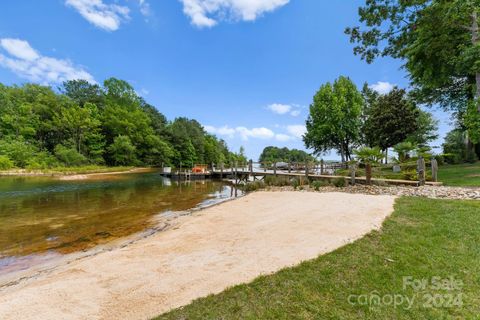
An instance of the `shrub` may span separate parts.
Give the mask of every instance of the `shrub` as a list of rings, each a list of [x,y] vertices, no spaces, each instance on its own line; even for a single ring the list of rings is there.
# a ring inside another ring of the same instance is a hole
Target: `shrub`
[[[0,155],[0,170],[7,170],[13,168],[14,164],[8,157],[4,155]]]
[[[246,192],[256,191],[257,190],[262,189],[265,187],[265,183],[262,181],[256,181],[254,182],[249,182],[243,186],[243,190]]]
[[[55,157],[48,153],[44,151],[37,153],[34,157],[27,161],[26,169],[34,170],[47,169],[59,166],[59,161]]]
[[[332,180],[332,184],[336,187],[345,187],[347,183],[345,178],[336,178]]]
[[[317,192],[322,187],[328,186],[329,184],[329,182],[325,180],[315,180],[317,181],[313,181],[311,185],[313,189],[314,188]]]
[[[299,179],[295,178],[294,177],[291,181],[291,185],[295,190],[300,186],[300,182]]]
[[[66,147],[62,145],[57,145],[55,148],[55,155],[59,161],[63,163],[66,166],[80,166],[87,163],[87,159],[81,154],[76,151],[75,149]]]
[[[21,167],[26,167],[27,163],[34,155],[37,151],[36,147],[24,141],[23,138],[16,139],[12,138],[8,138],[4,140],[0,140],[0,153],[7,156],[13,162],[14,166]]]

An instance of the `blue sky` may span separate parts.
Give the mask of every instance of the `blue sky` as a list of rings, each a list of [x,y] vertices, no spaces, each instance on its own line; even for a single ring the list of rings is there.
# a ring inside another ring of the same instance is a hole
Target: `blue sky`
[[[249,157],[256,159],[265,146],[270,145],[304,148],[300,137],[308,114],[308,106],[320,85],[341,75],[349,76],[360,88],[365,81],[386,90],[392,83],[404,88],[409,84],[399,62],[391,59],[380,59],[370,66],[352,54],[352,47],[343,31],[345,27],[356,24],[358,8],[364,1],[287,0],[99,0],[3,0],[0,15],[0,82],[7,84],[18,84],[29,81],[56,86],[63,80],[78,77],[101,83],[105,79],[112,76],[129,81],[141,95],[170,119],[180,116],[195,118],[210,131],[225,139],[231,148],[237,150],[243,144]],[[440,121],[440,134],[442,139],[448,128],[449,116],[438,111],[434,114]],[[337,156],[333,153],[325,157],[333,160]]]

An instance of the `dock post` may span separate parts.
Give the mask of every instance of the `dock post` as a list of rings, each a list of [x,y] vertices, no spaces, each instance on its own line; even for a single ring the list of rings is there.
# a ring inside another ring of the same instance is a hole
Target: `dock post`
[[[419,186],[421,186],[425,185],[425,161],[423,157],[419,157],[419,158],[417,161],[417,169],[419,182]]]
[[[236,160],[234,164],[235,168],[235,172],[234,175],[235,179],[235,183],[237,183],[238,166],[238,162]]]
[[[324,173],[324,161],[325,160],[321,159],[320,164],[320,174],[323,175]]]
[[[223,178],[224,164],[225,163],[221,162],[220,167],[220,179],[222,180]]]
[[[265,173],[267,170],[267,168],[266,163],[263,163],[264,171]]]
[[[432,176],[432,180],[433,182],[437,182],[438,180],[438,163],[436,159],[434,158],[432,158],[431,163]]]
[[[291,164],[289,161],[288,166],[288,172],[290,175],[291,171]]]
[[[273,169],[274,173],[274,176],[276,179],[277,175],[277,164],[275,161],[274,163]]]
[[[254,182],[255,180],[255,176],[253,174],[253,160],[250,159],[249,162],[249,170],[250,174],[253,178]]]
[[[356,181],[356,177],[355,179],[356,173],[356,165],[357,164],[353,163],[351,164],[350,165],[350,179],[351,185],[355,185]]]
[[[305,175],[308,182],[309,175],[308,160],[306,160],[305,163]]]

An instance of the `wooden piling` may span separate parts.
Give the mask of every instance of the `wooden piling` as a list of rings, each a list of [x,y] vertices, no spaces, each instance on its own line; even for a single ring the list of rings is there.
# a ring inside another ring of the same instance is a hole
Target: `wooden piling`
[[[437,182],[438,180],[438,163],[436,159],[434,158],[432,158],[431,162],[432,180],[433,182]]]
[[[355,185],[356,181],[356,165],[355,163],[351,163],[349,166],[350,170],[350,183],[351,185]]]
[[[418,174],[419,186],[424,186],[425,184],[425,161],[423,157],[420,157],[417,161],[417,170]]]

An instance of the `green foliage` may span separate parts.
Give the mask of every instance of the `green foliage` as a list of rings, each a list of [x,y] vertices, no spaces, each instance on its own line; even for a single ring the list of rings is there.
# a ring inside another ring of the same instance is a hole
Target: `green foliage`
[[[131,142],[130,138],[127,136],[120,135],[115,138],[113,143],[107,148],[109,154],[111,158],[114,161],[115,165],[124,165],[133,164],[137,162],[136,153],[136,148]]]
[[[447,134],[443,147],[444,158],[447,163],[452,164],[459,164],[465,162],[469,162],[474,163],[477,159],[477,157],[474,150],[469,147],[468,139],[463,131],[459,129],[454,129]]]
[[[321,187],[329,186],[330,185],[328,181],[324,180],[316,180],[311,183],[311,187],[315,189],[313,190],[319,191]]]
[[[66,166],[80,166],[87,163],[87,159],[75,149],[73,148],[66,147],[62,145],[57,145],[55,148],[55,155],[58,160],[63,164]]]
[[[4,155],[0,155],[0,170],[6,170],[11,169],[14,165],[13,161],[11,161],[8,157]]]
[[[372,147],[374,148],[367,147],[363,147],[354,151],[354,153],[358,161],[364,164],[376,164],[380,162],[385,156],[382,152],[379,147]]]
[[[307,147],[314,149],[316,154],[321,154],[333,149],[337,150],[341,156],[343,161],[350,160],[352,147],[360,141],[360,132],[361,116],[364,103],[364,99],[353,82],[349,78],[341,76],[333,84],[329,83],[322,85],[314,97],[313,102],[310,106],[310,112],[306,124],[307,132],[304,137],[304,141]]]
[[[243,190],[246,192],[250,192],[258,190],[265,188],[265,183],[262,181],[257,181],[251,182],[246,183],[243,187]]]
[[[401,1],[379,0],[369,0],[359,11],[360,21],[364,27],[352,27],[345,30],[355,44],[354,52],[370,63],[378,56],[389,56],[400,59],[404,62],[404,68],[408,71],[412,89],[412,95],[417,102],[430,105],[439,104],[446,109],[453,110],[459,123],[459,128],[467,132],[470,141],[478,145],[480,141],[480,109],[479,105],[480,93],[480,20],[480,0],[453,0],[449,1],[437,0]],[[469,158],[474,158],[472,152],[474,146],[470,146]]]
[[[426,143],[419,132],[420,126],[420,117],[421,111],[406,95],[406,90],[396,88],[384,95],[379,95],[370,105],[365,115],[366,119],[363,125],[362,131],[365,136],[366,143],[371,146],[378,146],[383,150],[390,148],[399,143],[404,141],[412,135],[416,134],[418,136],[414,140],[423,140],[420,142]],[[422,113],[423,117],[424,125],[431,126],[426,113]],[[423,128],[426,133],[428,136],[428,129]]]
[[[170,122],[153,106],[137,95],[132,86],[123,80],[112,78],[105,80],[103,87],[83,80],[66,81],[58,94],[49,87],[31,84],[20,86],[4,86],[0,84],[0,155],[4,155],[13,161],[15,166],[41,169],[74,163],[97,165],[112,165],[116,164],[157,166],[183,163],[183,166],[192,166],[196,163],[227,163],[235,159],[244,159],[244,155],[231,153],[224,141],[207,134],[197,121],[183,118]],[[64,146],[56,151],[58,145]],[[125,137],[116,141],[119,136]],[[128,154],[122,155],[123,150]]]
[[[414,151],[417,147],[416,145],[409,141],[405,141],[397,144],[393,147],[394,151],[398,154],[398,159],[400,163],[407,161],[411,156],[411,152]]]
[[[9,138],[0,141],[0,155],[4,155],[11,159],[16,167],[25,167],[30,159],[32,159],[38,150],[35,146],[30,143],[23,140],[23,138],[15,139],[12,137],[7,137]]]
[[[344,187],[347,185],[346,179],[344,178],[336,178],[332,180],[332,183],[334,186],[339,188]]]
[[[311,161],[315,159],[305,151],[296,149],[280,148],[272,146],[269,146],[264,148],[258,160],[262,163],[287,162],[300,162],[304,163],[306,160]]]
[[[389,56],[403,60],[413,85],[417,92],[416,97],[425,103],[440,103],[444,106],[460,108],[465,105],[465,101],[472,99],[472,90],[475,83],[475,74],[479,69],[479,57],[477,44],[472,41],[472,14],[480,6],[478,0],[467,1],[463,0],[442,1],[438,0],[401,1],[379,0],[371,0],[359,9],[360,21],[364,27],[355,27],[345,29],[351,41],[358,45],[354,48],[354,53],[359,55],[369,63],[379,56]]]

